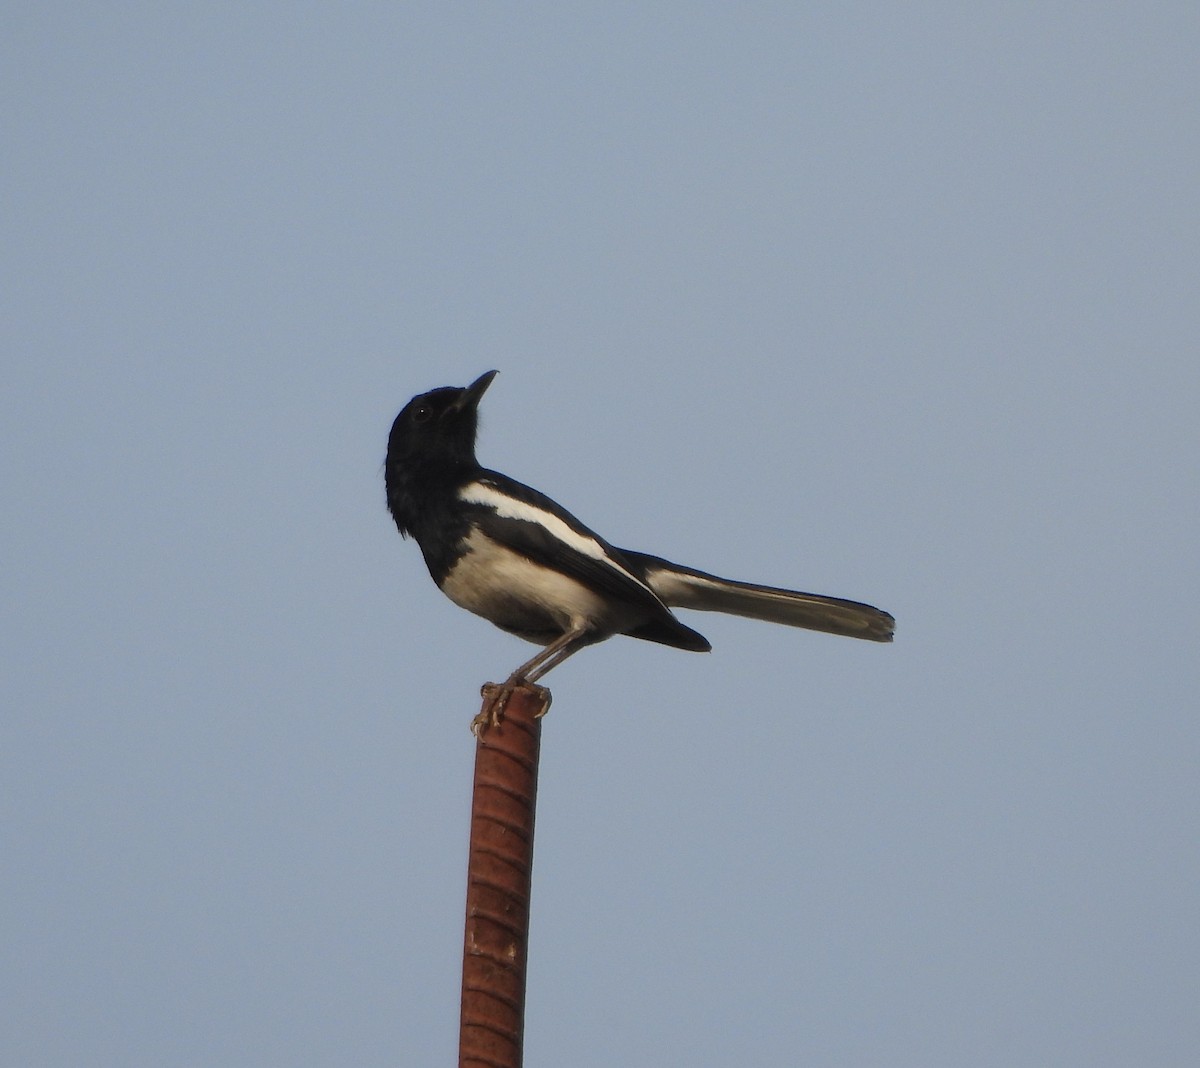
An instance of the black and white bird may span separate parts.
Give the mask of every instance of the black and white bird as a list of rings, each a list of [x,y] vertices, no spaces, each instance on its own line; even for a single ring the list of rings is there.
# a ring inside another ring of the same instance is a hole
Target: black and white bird
[[[492,691],[491,709],[477,718],[475,729],[498,721],[509,695],[519,686],[530,685],[579,649],[620,633],[690,651],[710,651],[711,643],[672,614],[674,606],[720,612],[886,643],[893,639],[894,619],[887,612],[853,601],[730,580],[643,553],[615,548],[547,496],[500,473],[479,466],[475,452],[478,404],[497,372],[489,371],[465,388],[443,387],[414,397],[397,416],[390,432],[385,467],[387,505],[401,534],[417,541],[434,582],[454,603],[543,648]]]

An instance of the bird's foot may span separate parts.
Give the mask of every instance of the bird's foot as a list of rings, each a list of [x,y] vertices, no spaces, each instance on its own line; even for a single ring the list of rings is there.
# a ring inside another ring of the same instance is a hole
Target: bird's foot
[[[504,717],[504,713],[511,697],[517,690],[522,689],[533,694],[540,703],[540,707],[534,717],[539,719],[547,713],[551,705],[552,697],[548,688],[527,682],[520,678],[510,677],[504,684],[486,683],[481,687],[481,695],[484,699],[484,705],[480,712],[471,722],[471,731],[477,738],[486,730],[499,726]]]

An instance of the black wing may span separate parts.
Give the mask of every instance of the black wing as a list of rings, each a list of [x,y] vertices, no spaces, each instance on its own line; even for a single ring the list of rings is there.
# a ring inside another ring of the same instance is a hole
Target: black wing
[[[472,520],[484,535],[531,560],[572,577],[604,597],[613,598],[639,610],[646,622],[631,632],[635,636],[691,649],[708,650],[708,640],[678,621],[663,601],[618,551],[545,494],[497,472],[483,470],[459,489],[459,500],[472,511]]]

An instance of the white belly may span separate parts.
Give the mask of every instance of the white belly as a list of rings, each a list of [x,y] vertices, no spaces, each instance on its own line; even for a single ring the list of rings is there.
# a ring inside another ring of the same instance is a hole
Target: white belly
[[[443,592],[457,605],[488,619],[500,627],[535,642],[546,643],[559,634],[583,624],[591,625],[597,641],[616,632],[633,621],[615,618],[607,601],[580,581],[535,563],[475,530],[466,540],[467,551],[453,567],[442,585]]]

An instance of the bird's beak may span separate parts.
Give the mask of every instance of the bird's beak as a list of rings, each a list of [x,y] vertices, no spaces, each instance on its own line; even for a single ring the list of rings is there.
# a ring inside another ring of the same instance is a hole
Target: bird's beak
[[[498,371],[492,370],[483,374],[470,385],[463,390],[454,405],[454,410],[461,411],[475,408]]]

